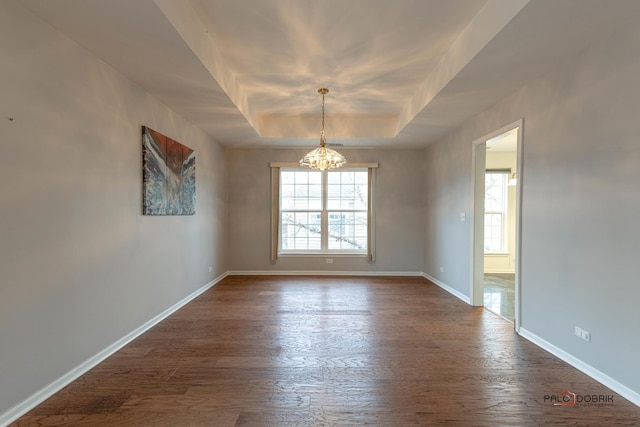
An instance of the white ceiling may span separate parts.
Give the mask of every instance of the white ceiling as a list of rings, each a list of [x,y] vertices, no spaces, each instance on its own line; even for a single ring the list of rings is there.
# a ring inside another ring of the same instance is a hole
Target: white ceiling
[[[486,141],[486,149],[492,152],[517,152],[517,146],[518,128],[516,128],[490,139]]]
[[[640,18],[640,0],[626,0],[301,0],[20,0],[26,7],[139,85],[222,144],[230,146],[313,146],[319,137],[321,97],[316,92],[319,87],[328,87],[326,131],[328,142],[351,147],[423,147],[472,115],[484,110],[521,85],[547,71],[565,57],[582,50],[619,27]]]

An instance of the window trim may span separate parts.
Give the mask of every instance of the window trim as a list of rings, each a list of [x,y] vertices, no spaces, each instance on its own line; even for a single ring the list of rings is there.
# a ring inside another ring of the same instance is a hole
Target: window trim
[[[369,192],[368,196],[367,219],[367,250],[364,252],[359,252],[340,250],[329,250],[326,252],[279,252],[280,228],[280,176],[281,168],[287,168],[305,170],[309,168],[300,167],[299,163],[287,162],[270,162],[271,176],[271,262],[275,263],[279,257],[324,257],[328,255],[334,256],[355,257],[366,257],[369,262],[375,262],[376,257],[375,246],[375,193],[376,171],[379,166],[379,163],[348,163],[344,170],[355,169],[368,169],[368,188]]]

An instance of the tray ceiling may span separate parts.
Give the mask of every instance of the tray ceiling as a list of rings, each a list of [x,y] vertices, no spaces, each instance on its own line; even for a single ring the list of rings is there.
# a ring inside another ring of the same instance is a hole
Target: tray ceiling
[[[328,86],[326,133],[328,141],[350,147],[409,147],[424,146],[535,77],[550,69],[565,57],[583,49],[617,28],[640,17],[640,2],[633,0],[446,0],[245,0],[241,1],[219,0],[20,0],[26,7],[140,86],[225,146],[314,146],[319,136],[321,99],[315,90]]]

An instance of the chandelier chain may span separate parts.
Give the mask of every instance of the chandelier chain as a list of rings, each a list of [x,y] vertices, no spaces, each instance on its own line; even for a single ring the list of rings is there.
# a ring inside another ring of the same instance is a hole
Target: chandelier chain
[[[322,128],[321,133],[320,144],[321,146],[325,146],[326,142],[325,141],[324,131],[325,125],[325,91],[321,91],[322,97]]]

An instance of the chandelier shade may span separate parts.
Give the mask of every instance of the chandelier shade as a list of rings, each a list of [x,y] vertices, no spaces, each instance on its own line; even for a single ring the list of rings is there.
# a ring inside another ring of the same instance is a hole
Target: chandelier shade
[[[322,129],[320,139],[320,146],[305,155],[299,162],[300,165],[314,170],[318,170],[322,171],[335,169],[344,166],[347,162],[345,157],[333,149],[326,147],[326,140],[324,135],[325,115],[325,95],[330,91],[326,88],[321,88],[317,90],[322,96]]]
[[[347,162],[345,157],[331,148],[327,148],[323,143],[317,148],[306,154],[299,162],[300,166],[308,167],[315,170],[322,170],[320,171],[335,169],[344,166]]]

